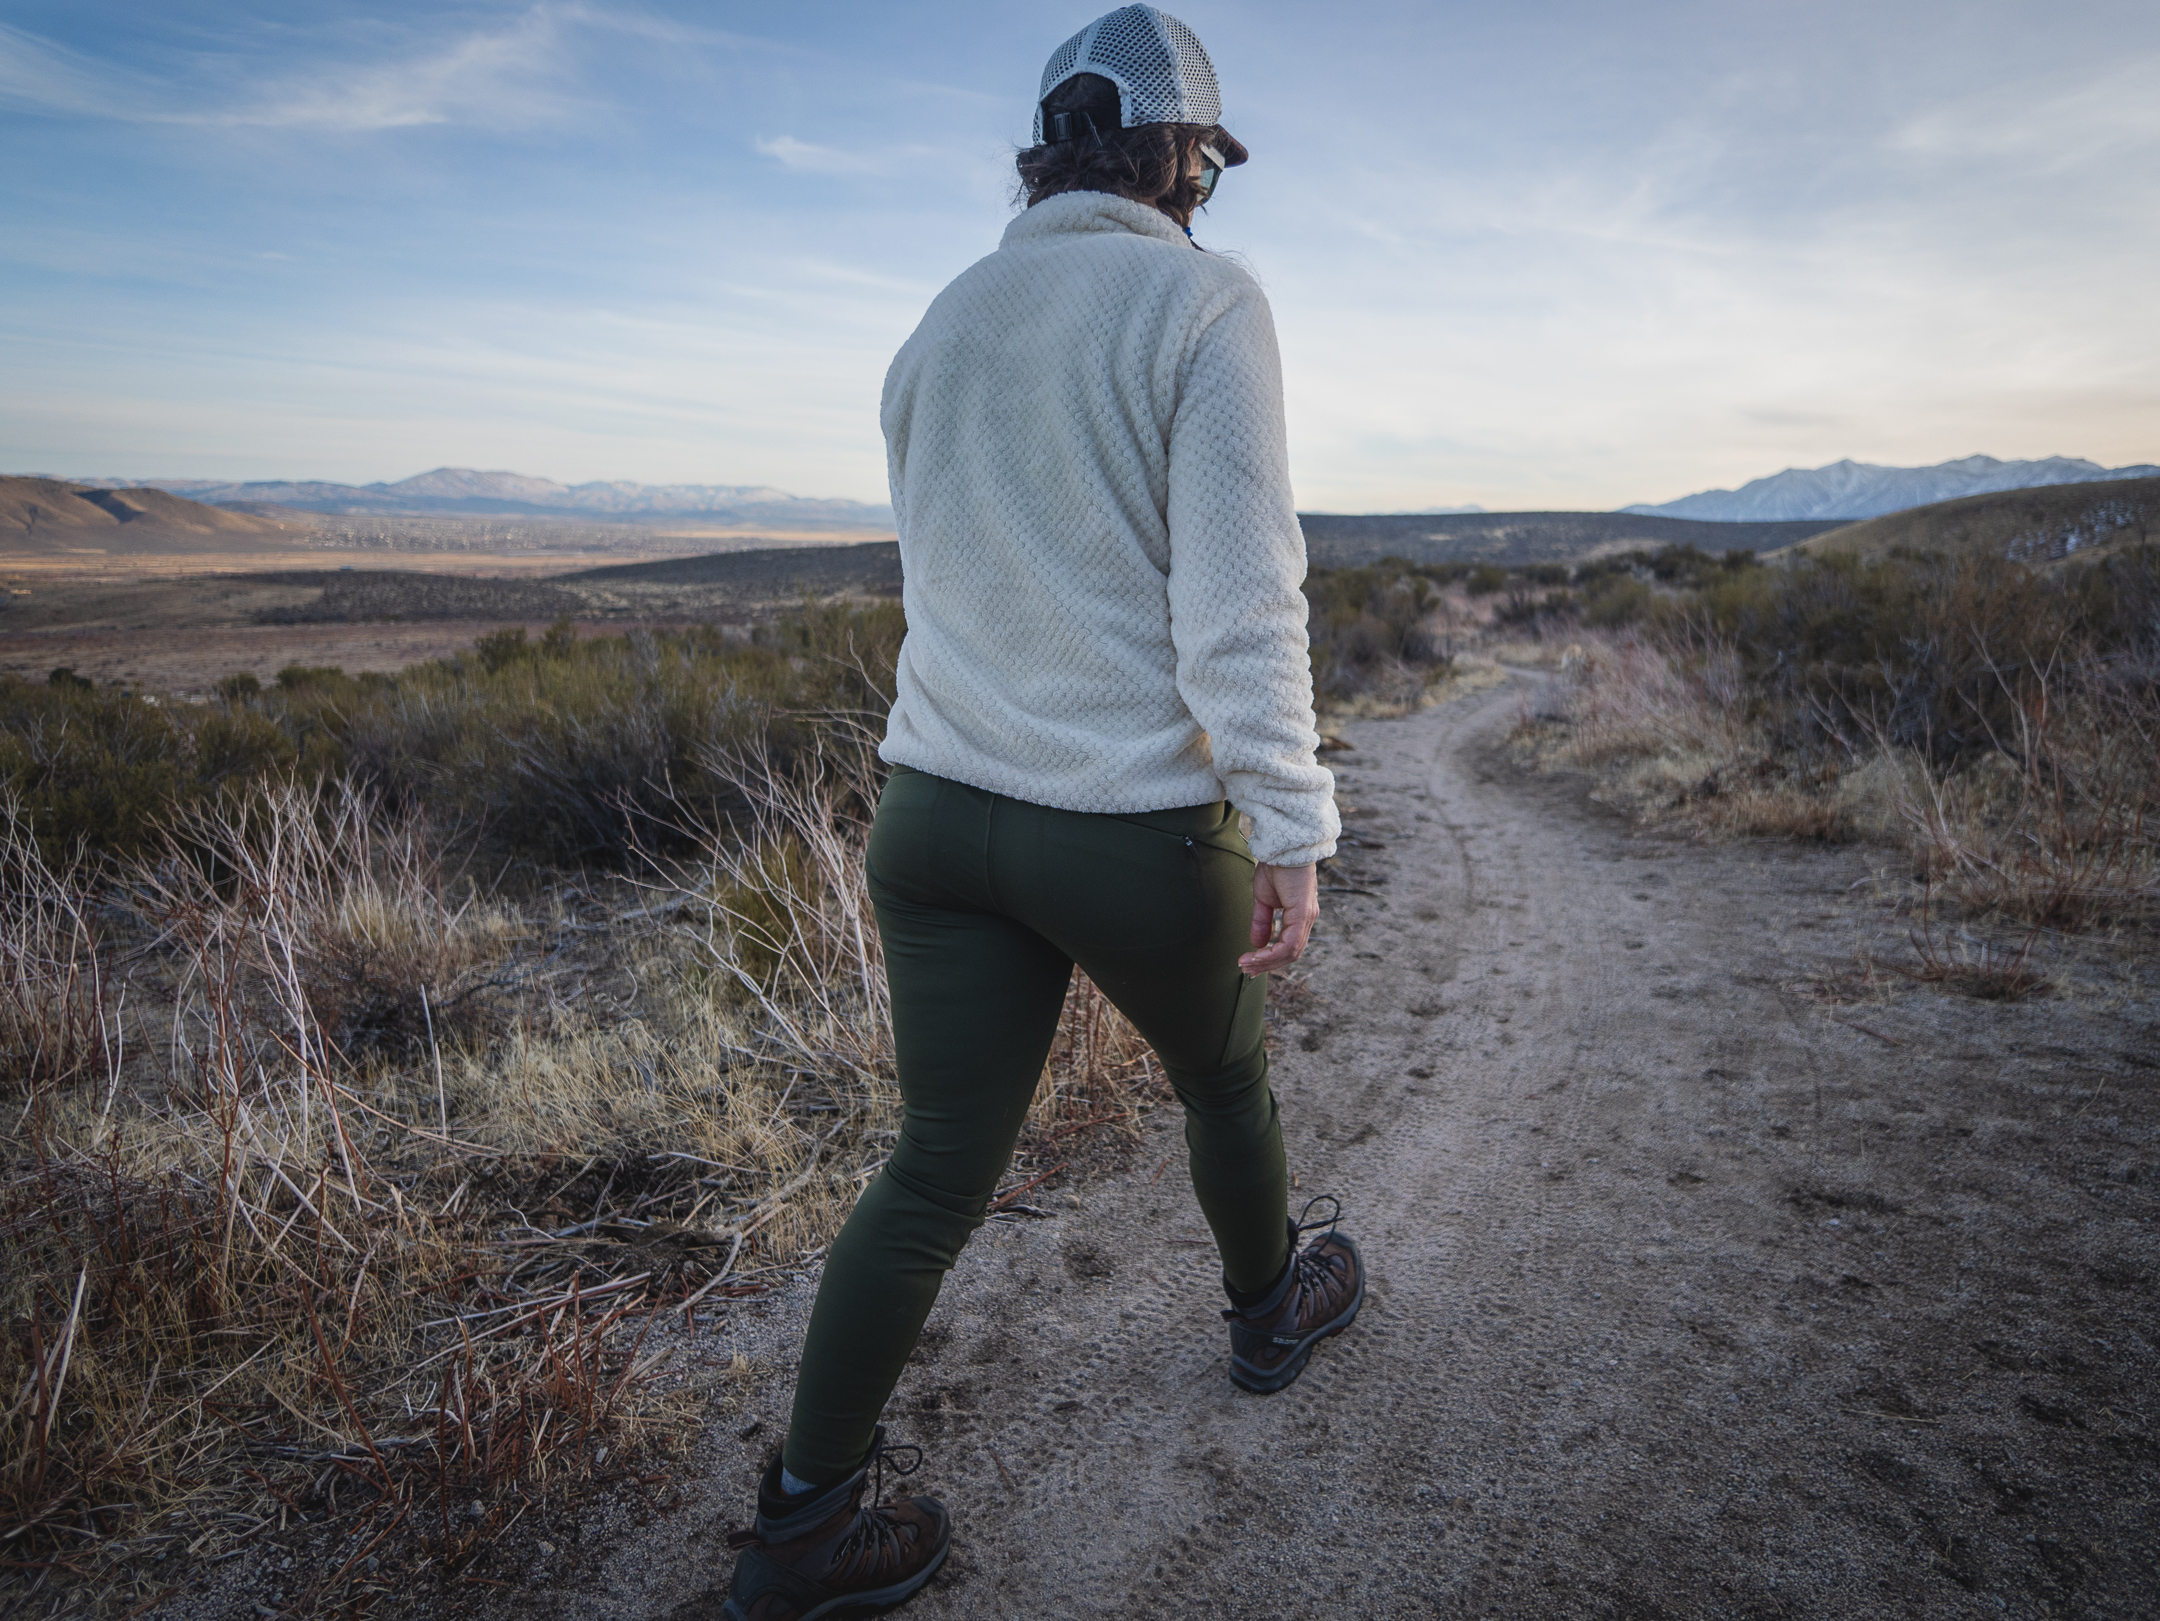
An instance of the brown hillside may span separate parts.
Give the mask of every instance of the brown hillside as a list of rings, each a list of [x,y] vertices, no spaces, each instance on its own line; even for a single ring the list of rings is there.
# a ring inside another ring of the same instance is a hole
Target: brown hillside
[[[1816,555],[1843,554],[1875,559],[1892,553],[1931,554],[1977,553],[2041,564],[2100,550],[2160,541],[2160,477],[2039,487],[1971,496],[1894,513],[1848,525],[1799,543],[1787,551]]]
[[[78,487],[55,479],[0,476],[0,544],[10,551],[45,544],[123,545],[138,538],[202,535],[265,536],[289,532],[294,526],[263,516],[230,512],[148,488],[109,490]]]

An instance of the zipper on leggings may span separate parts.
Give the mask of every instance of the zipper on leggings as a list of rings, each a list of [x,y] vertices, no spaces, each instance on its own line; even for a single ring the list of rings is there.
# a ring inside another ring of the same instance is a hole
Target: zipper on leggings
[[[1193,835],[1177,833],[1169,829],[1153,827],[1132,817],[1108,813],[1115,820],[1159,836],[1175,839],[1196,856],[1198,849],[1205,848],[1227,855],[1235,856],[1250,862],[1254,861],[1249,849],[1237,850],[1211,840],[1202,840]]]

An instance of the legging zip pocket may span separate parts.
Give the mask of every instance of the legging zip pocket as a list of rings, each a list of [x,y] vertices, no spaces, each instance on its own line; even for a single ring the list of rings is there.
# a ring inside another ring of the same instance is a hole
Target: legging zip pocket
[[[1240,837],[1236,846],[1211,839],[1155,827],[1131,818],[1119,816],[1114,819],[1124,825],[1138,828],[1160,837],[1177,840],[1197,859],[1199,849],[1206,849],[1235,857],[1255,866],[1257,862]],[[1227,823],[1233,837],[1237,837],[1234,823]]]

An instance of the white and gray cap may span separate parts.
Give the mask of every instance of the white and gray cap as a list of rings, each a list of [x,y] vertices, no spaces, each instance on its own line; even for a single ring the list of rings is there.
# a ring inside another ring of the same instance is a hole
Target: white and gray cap
[[[1201,42],[1186,24],[1151,5],[1134,3],[1109,12],[1093,21],[1053,52],[1044,70],[1036,106],[1033,136],[1038,146],[1046,139],[1042,100],[1074,75],[1091,72],[1111,81],[1119,91],[1121,125],[1126,128],[1159,123],[1214,126],[1221,122],[1221,97],[1213,65]],[[1232,164],[1244,161],[1245,149],[1233,141]]]

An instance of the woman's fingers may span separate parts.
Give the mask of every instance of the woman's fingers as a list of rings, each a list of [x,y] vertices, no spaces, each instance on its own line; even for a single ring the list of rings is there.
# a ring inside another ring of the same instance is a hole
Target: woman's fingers
[[[1256,867],[1254,891],[1255,899],[1251,936],[1256,949],[1238,959],[1242,971],[1253,976],[1295,964],[1306,948],[1319,910],[1316,866],[1278,867],[1263,864]]]

